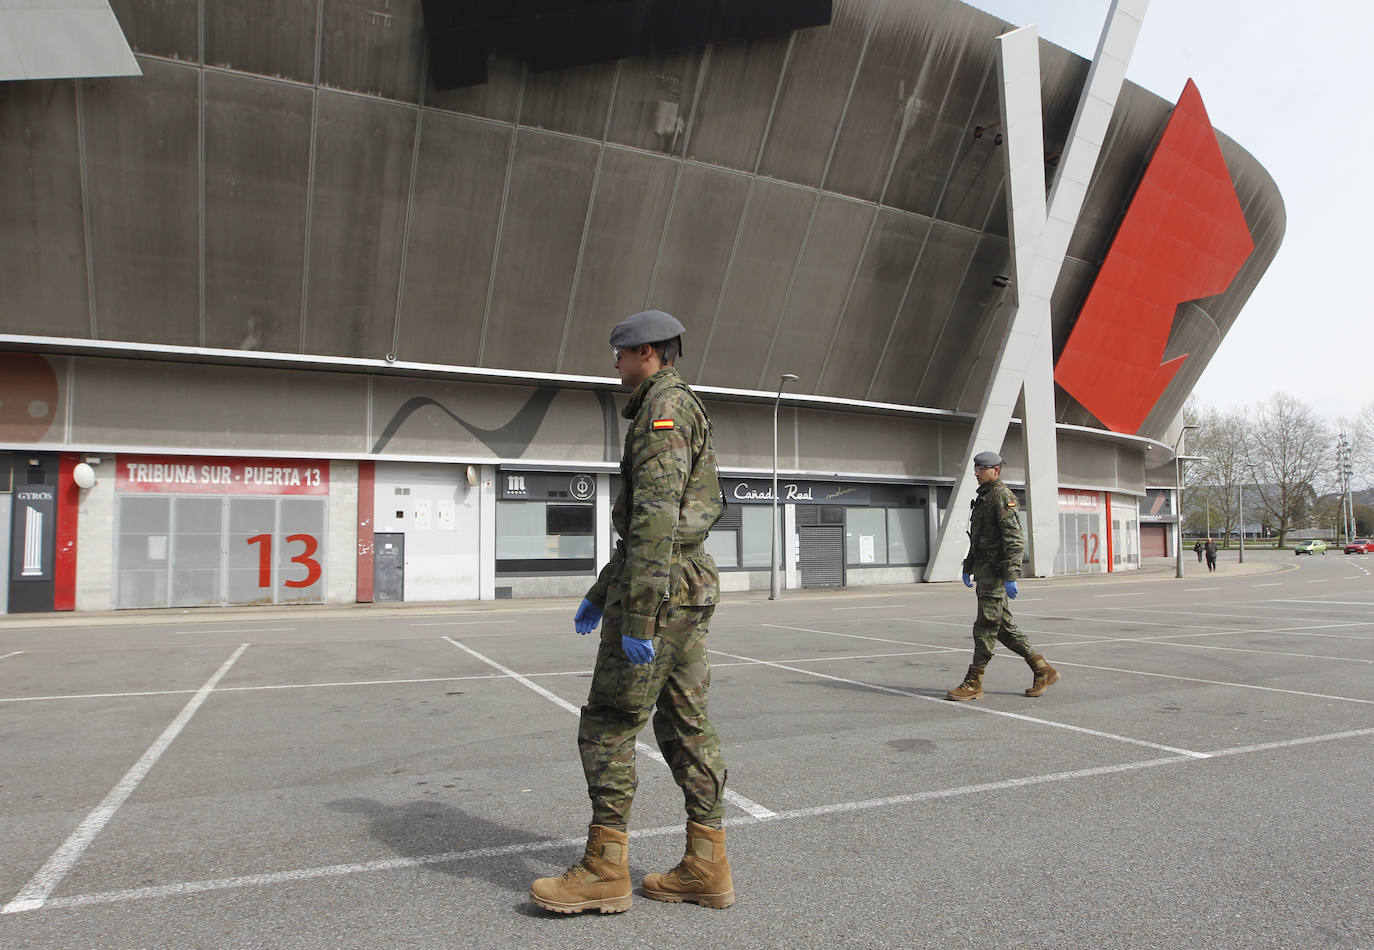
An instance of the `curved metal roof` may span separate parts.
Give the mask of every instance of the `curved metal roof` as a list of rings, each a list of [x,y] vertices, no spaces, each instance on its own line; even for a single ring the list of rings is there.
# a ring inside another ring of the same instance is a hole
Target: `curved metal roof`
[[[1010,24],[953,0],[836,0],[832,25],[781,37],[539,74],[495,60],[486,86],[439,92],[426,80],[419,0],[400,2],[381,20],[353,4],[324,4],[319,19],[291,14],[270,35],[255,25],[272,0],[243,0],[241,15],[207,7],[203,46],[196,11],[114,3],[145,72],[137,80],[10,84],[0,91],[0,187],[13,214],[0,234],[0,332],[366,359],[384,358],[519,372],[607,376],[609,326],[647,306],[672,311],[689,327],[682,370],[694,383],[731,389],[769,389],[781,371],[799,374],[799,394],[976,411],[1010,299],[992,280],[1008,266],[993,39]],[[1062,346],[1171,107],[1168,101],[1131,85],[1124,89],[1052,304],[1056,346]],[[1181,307],[1167,355],[1192,354],[1141,431],[1156,436],[1171,420],[1276,251],[1285,228],[1282,201],[1269,175],[1224,135],[1220,141],[1257,248],[1227,293]],[[1068,132],[1088,62],[1041,41],[1047,180]],[[1091,416],[1060,391],[1059,421],[1094,426]]]

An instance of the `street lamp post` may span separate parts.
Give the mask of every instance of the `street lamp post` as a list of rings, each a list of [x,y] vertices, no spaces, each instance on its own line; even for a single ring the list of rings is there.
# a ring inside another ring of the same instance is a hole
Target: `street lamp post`
[[[780,399],[783,388],[787,382],[796,381],[800,378],[796,374],[785,373],[781,374],[773,409],[773,456],[771,502],[772,507],[771,536],[770,600],[778,600],[780,595],[779,572],[778,466],[778,420]]]
[[[1183,536],[1184,522],[1181,477],[1181,467],[1179,455],[1180,446],[1187,430],[1200,428],[1195,424],[1185,424],[1180,430],[1174,446],[1176,477],[1176,492],[1175,499],[1178,507],[1177,516],[1176,567],[1176,578],[1184,578],[1183,545]]]
[[[1239,487],[1239,514],[1240,542],[1238,562],[1244,564],[1244,546],[1245,534],[1244,511],[1244,486],[1242,482]]]

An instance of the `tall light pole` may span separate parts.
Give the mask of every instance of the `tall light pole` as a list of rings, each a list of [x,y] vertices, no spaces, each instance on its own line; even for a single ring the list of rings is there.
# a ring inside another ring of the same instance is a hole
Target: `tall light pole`
[[[1353,537],[1356,528],[1353,507],[1353,497],[1350,483],[1353,475],[1352,454],[1351,447],[1343,432],[1338,436],[1337,451],[1337,468],[1338,482],[1342,503],[1342,528],[1346,534],[1348,543]]]
[[[1180,459],[1179,455],[1180,447],[1187,430],[1200,428],[1195,424],[1185,424],[1180,430],[1174,446],[1176,477],[1176,494],[1175,498],[1178,508],[1177,515],[1176,578],[1184,578],[1183,555],[1183,533],[1184,523]]]
[[[773,457],[771,503],[772,504],[771,539],[770,600],[778,600],[780,595],[779,572],[779,532],[778,507],[778,422],[780,399],[783,388],[787,382],[796,381],[800,378],[796,374],[781,373],[773,410]]]
[[[1244,511],[1244,486],[1242,481],[1239,487],[1239,514],[1240,542],[1238,562],[1244,564],[1244,548],[1245,534]]]

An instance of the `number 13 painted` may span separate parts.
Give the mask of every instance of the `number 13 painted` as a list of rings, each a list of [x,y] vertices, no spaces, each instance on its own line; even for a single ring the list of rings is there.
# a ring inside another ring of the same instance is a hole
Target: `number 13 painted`
[[[283,580],[284,586],[294,588],[305,588],[313,586],[322,577],[322,567],[313,556],[318,548],[318,540],[311,534],[294,534],[285,537],[284,541],[288,543],[300,541],[304,546],[304,551],[289,558],[291,562],[305,566],[307,571],[306,577],[302,580]],[[260,544],[259,559],[259,587],[267,588],[272,586],[271,574],[272,560],[271,556],[272,534],[260,534],[246,539],[248,544]]]

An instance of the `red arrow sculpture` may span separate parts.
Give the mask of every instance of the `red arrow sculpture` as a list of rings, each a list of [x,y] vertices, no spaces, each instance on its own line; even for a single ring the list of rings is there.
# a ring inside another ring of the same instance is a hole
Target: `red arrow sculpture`
[[[1199,91],[1190,78],[1172,114],[1056,366],[1054,380],[1112,431],[1136,433],[1188,354],[1161,364],[1178,304],[1225,291],[1255,246]]]

